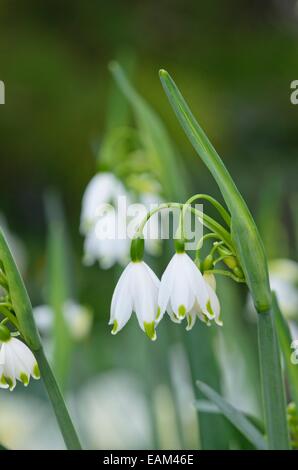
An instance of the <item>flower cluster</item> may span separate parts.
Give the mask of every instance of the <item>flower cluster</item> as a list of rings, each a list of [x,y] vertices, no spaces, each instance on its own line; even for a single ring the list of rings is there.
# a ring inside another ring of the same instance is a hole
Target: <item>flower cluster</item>
[[[196,322],[197,318],[209,326],[213,321],[217,326],[222,326],[220,315],[220,305],[216,292],[215,274],[227,276],[237,282],[246,283],[245,279],[230,232],[231,218],[229,214],[220,203],[210,196],[202,194],[198,194],[193,196],[184,204],[170,202],[161,204],[147,214],[137,229],[131,243],[131,261],[125,269],[118,282],[112,298],[110,320],[109,324],[113,325],[111,334],[115,334],[123,328],[134,311],[140,326],[152,340],[156,340],[156,328],[166,312],[175,323],[180,323],[186,318],[186,329],[190,331]],[[166,268],[160,280],[143,260],[144,250],[144,228],[149,219],[160,211],[172,209],[180,209],[180,218],[175,237],[175,246],[176,252]],[[200,223],[207,227],[210,232],[200,237],[196,246],[196,254],[194,262],[185,250],[188,238],[185,231],[185,216],[187,211],[199,219]],[[191,206],[196,199],[204,199],[213,205],[225,223],[225,227],[201,211]],[[214,239],[210,253],[201,261],[201,251],[204,241]],[[223,263],[223,269],[217,269],[217,263]]]
[[[16,380],[21,381],[26,387],[29,383],[31,375],[35,379],[39,379],[40,375],[38,365],[34,356],[30,349],[20,340],[12,336],[8,328],[4,324],[0,324],[0,388],[9,388],[11,392],[16,387]]]
[[[129,206],[134,210],[138,205],[138,211],[144,216],[148,208],[161,202],[158,189],[151,185],[149,186],[144,184],[142,190],[140,187],[138,192],[130,190],[111,172],[105,171],[95,175],[88,184],[83,197],[82,204],[80,231],[85,238],[84,243],[84,264],[91,265],[97,260],[103,269],[109,269],[115,264],[125,265],[129,258],[129,240],[126,236],[122,238],[114,235],[117,232],[126,232],[126,227],[129,221],[131,224],[136,217],[132,209],[132,214],[129,214]],[[146,245],[146,250],[151,254],[156,255],[159,249],[159,244],[157,239],[148,239]],[[158,224],[158,218],[153,218],[152,223],[156,225],[152,231],[157,230]],[[125,202],[126,207],[120,207],[119,201]]]
[[[156,328],[166,312],[174,322],[179,323],[186,317],[187,323],[187,330],[191,329],[195,323],[197,317],[208,325],[214,320],[217,325],[222,325],[220,317],[220,305],[215,290],[215,279],[213,275],[203,275],[194,262],[184,250],[179,250],[172,258],[160,280],[151,269],[142,259],[142,254],[136,253],[132,252],[132,260],[124,270],[116,286],[112,299],[110,320],[109,324],[113,324],[112,334],[119,332],[125,325],[134,310],[141,328],[151,340],[156,340]],[[134,242],[141,243],[141,239]]]

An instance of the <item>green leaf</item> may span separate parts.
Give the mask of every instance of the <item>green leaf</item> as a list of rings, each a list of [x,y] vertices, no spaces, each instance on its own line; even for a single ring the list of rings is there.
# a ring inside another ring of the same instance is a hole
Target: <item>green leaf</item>
[[[258,312],[266,311],[270,308],[271,300],[267,262],[262,241],[252,216],[245,202],[237,188],[232,178],[220,157],[211,143],[205,133],[196,120],[187,104],[172,78],[165,70],[161,70],[160,75],[161,81],[168,98],[181,125],[193,146],[196,151],[208,168],[213,176],[219,187],[231,214],[232,219],[231,226],[231,233],[237,250],[237,254],[246,278],[247,283],[251,291],[256,308]]]
[[[182,175],[181,168],[178,167],[177,156],[168,134],[160,118],[144,99],[136,91],[129,82],[121,66],[117,62],[110,63],[110,69],[118,85],[130,103],[134,112],[135,118],[141,134],[143,143],[152,160],[154,166],[156,167],[162,183],[166,197],[170,199],[174,199],[181,198],[185,199],[185,185]]]
[[[26,342],[31,349],[36,350],[41,346],[40,338],[34,321],[31,303],[23,281],[2,230],[0,229],[0,261],[2,262],[8,283],[10,296],[13,307],[16,314],[20,330]]]
[[[230,404],[217,393],[213,389],[203,382],[197,381],[196,384],[201,392],[212,402],[218,407],[223,415],[245,436],[256,448],[260,450],[264,450],[268,448],[265,440],[263,436],[255,426],[246,418],[244,414],[239,411]]]
[[[60,429],[68,449],[80,449],[80,443],[70,417],[58,385],[45,356],[34,320],[31,303],[26,289],[18,270],[3,233],[0,228],[0,259],[3,264],[9,287],[10,296],[16,313],[22,335],[28,344],[33,350],[41,372],[41,377],[44,382],[56,416]]]
[[[258,331],[259,353],[260,367],[264,409],[266,422],[266,428],[268,439],[270,449],[279,450],[289,450],[289,435],[286,414],[286,405],[284,385],[280,360],[280,352],[278,340],[275,328],[272,310],[267,312],[258,315]]]
[[[197,400],[195,403],[196,408],[202,413],[211,414],[222,414],[222,412],[218,406],[214,403],[208,400],[206,400],[200,399],[202,400]],[[265,432],[264,424],[261,422],[259,418],[250,414],[241,412],[240,410],[236,410],[238,411],[249,421],[250,421],[253,426],[263,435]]]

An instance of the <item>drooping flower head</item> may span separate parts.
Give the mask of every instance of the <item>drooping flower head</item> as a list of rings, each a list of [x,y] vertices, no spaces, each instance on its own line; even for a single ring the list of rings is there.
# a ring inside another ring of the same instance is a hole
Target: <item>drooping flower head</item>
[[[209,326],[211,325],[211,319],[219,326],[223,326],[223,323],[220,317],[220,304],[215,290],[216,288],[216,283],[214,275],[203,274],[203,278],[208,294],[209,298],[208,303],[208,308],[214,315],[210,317],[203,311],[197,301],[195,301],[194,305],[187,316],[187,325],[186,329],[189,330],[194,326],[197,317]]]
[[[127,266],[120,277],[117,284],[112,298],[110,320],[109,324],[113,324],[112,334],[115,334],[123,328],[131,316],[133,310],[136,314],[140,328],[146,333],[151,340],[156,340],[156,334],[155,329],[157,322],[157,312],[158,308],[157,303],[158,298],[159,280],[155,274],[147,264],[142,259],[143,255],[144,243],[144,239],[138,239],[132,241],[131,261]]]
[[[16,387],[16,380],[21,381],[26,387],[29,383],[31,375],[35,379],[39,379],[40,375],[37,362],[32,352],[23,342],[16,338],[11,336],[10,332],[7,327],[2,324],[0,326],[0,388],[9,388],[11,392]]]
[[[82,202],[81,221],[81,225],[80,227],[82,234],[87,235],[94,227],[99,217],[102,205],[107,204],[114,204],[117,200],[118,197],[126,194],[124,186],[113,173],[107,172],[103,172],[95,175],[89,183],[85,191]]]
[[[184,248],[180,248],[172,258],[165,271],[161,279],[158,301],[159,314],[161,318],[167,311],[173,321],[180,322],[183,318],[187,317],[188,325],[188,330],[192,327],[195,321],[196,315],[202,320],[208,322],[219,317],[219,305],[218,300],[214,291],[206,281],[196,265],[189,256],[185,253]]]

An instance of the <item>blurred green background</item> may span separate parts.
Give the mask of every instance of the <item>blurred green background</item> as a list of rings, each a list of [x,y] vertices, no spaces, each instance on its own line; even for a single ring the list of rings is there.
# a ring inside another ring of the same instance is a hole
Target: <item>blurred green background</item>
[[[166,68],[175,78],[198,119],[227,165],[257,219],[270,257],[298,259],[297,231],[298,107],[290,103],[290,82],[298,78],[298,6],[296,1],[183,1],[75,1],[2,0],[0,16],[0,78],[6,85],[6,103],[0,109],[1,184],[0,212],[5,216],[10,228],[25,243],[28,263],[24,276],[34,305],[49,302],[49,234],[45,206],[46,194],[56,194],[63,208],[64,242],[67,246],[68,293],[94,312],[92,333],[72,351],[70,371],[65,386],[82,434],[88,447],[194,447],[200,445],[205,448],[242,448],[248,445],[226,421],[215,413],[200,413],[200,431],[190,411],[189,423],[185,423],[186,411],[194,399],[194,379],[199,378],[227,395],[229,373],[220,371],[228,364],[235,368],[240,392],[245,380],[245,365],[233,363],[240,350],[244,356],[243,363],[251,361],[252,404],[247,405],[249,411],[261,416],[259,396],[255,325],[240,313],[246,304],[246,290],[223,282],[225,329],[219,333],[198,324],[191,333],[185,335],[166,319],[160,327],[159,341],[152,346],[133,321],[115,338],[111,336],[108,328],[109,304],[120,268],[103,271],[96,265],[88,269],[81,264],[83,240],[79,233],[81,201],[85,187],[96,171],[96,155],[107,125],[108,96],[113,82],[107,63],[127,52],[134,56],[135,68],[132,80],[138,91],[162,118],[183,162],[189,177],[188,192],[219,194],[207,170],[195,154],[178,124],[159,83],[158,68]],[[47,407],[41,385],[34,383],[25,392],[20,388],[6,399],[8,392],[0,392],[8,410],[17,409],[12,400],[37,399],[41,410]],[[80,424],[79,393],[94,412],[99,401],[103,404],[91,431]],[[14,431],[0,431],[0,439],[8,445],[31,447],[35,445],[20,435],[15,442]],[[39,442],[36,431],[35,446],[62,447],[59,436]],[[226,356],[217,352],[221,343],[232,345]],[[179,372],[189,370],[186,378],[175,376],[177,360]],[[240,396],[237,405],[245,409],[248,398]],[[123,419],[123,438],[117,421],[120,414]],[[189,382],[186,392],[178,383]],[[94,391],[82,390],[87,382]],[[164,264],[156,268],[159,275]],[[100,382],[97,390],[94,376]],[[46,419],[40,410],[41,422]]]

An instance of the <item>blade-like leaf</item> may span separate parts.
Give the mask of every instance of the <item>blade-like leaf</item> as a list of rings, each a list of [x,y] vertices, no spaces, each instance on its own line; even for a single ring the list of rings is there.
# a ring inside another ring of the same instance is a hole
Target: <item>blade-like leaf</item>
[[[245,417],[245,415],[231,405],[209,386],[203,382],[197,381],[196,383],[200,391],[213,403],[217,406],[225,417],[259,450],[264,450],[268,448],[266,442],[264,438],[257,428]]]
[[[202,399],[197,401],[196,400],[195,405],[198,411],[202,413],[211,414],[223,414],[219,407],[214,403],[208,400],[204,400]],[[253,426],[262,433],[265,433],[264,425],[260,420],[260,419],[250,414],[246,413],[242,413],[245,418],[252,423]],[[239,411],[241,414],[241,410],[236,410]]]
[[[245,275],[247,284],[251,292],[256,309],[261,314],[258,316],[259,346],[263,399],[269,447],[273,449],[288,449],[289,445],[286,415],[286,407],[283,383],[280,364],[279,349],[273,324],[271,308],[272,298],[270,287],[267,261],[262,241],[255,223],[249,210],[226,167],[193,115],[173,80],[165,70],[160,70],[160,76],[163,87],[181,125],[193,146],[212,174],[220,189],[231,214],[231,234],[241,266]]]
[[[237,249],[237,253],[241,263],[249,287],[252,293],[255,305],[258,311],[266,311],[270,308],[271,300],[267,262],[262,242],[258,231],[252,216],[246,204],[222,160],[209,140],[205,133],[196,120],[187,104],[172,78],[165,70],[161,70],[160,75],[161,81],[168,98],[181,125],[197,153],[206,165],[213,176],[219,187],[232,216],[231,233]]]

